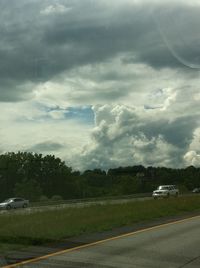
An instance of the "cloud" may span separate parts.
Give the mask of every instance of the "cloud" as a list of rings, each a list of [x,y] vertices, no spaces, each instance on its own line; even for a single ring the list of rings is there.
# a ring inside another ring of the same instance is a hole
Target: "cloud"
[[[177,93],[177,91],[172,88],[165,88],[161,89],[155,90],[149,94],[148,99],[148,105],[146,105],[147,109],[158,109],[156,108],[163,110],[167,110],[168,107],[172,105],[170,104],[176,101]]]
[[[42,10],[41,9],[40,13],[45,15],[61,13],[65,13],[71,10],[71,8],[69,7],[65,7],[67,6],[58,3],[54,3],[56,4],[50,5],[46,7]]]
[[[47,153],[50,152],[54,152],[54,153],[59,150],[61,150],[64,146],[65,148],[66,150],[66,145],[65,147],[64,144],[57,143],[50,141],[44,141],[44,142],[36,144],[29,149],[28,150],[32,152],[36,152],[40,153],[43,152]]]
[[[124,55],[124,65],[130,63],[147,65],[157,70],[164,68],[184,69],[187,61],[189,67],[193,65],[198,66],[200,62],[198,57],[199,53],[198,37],[199,33],[199,10],[191,5],[188,9],[188,4],[183,1],[176,1],[175,4],[165,1],[161,4],[157,1],[123,1],[106,3],[106,1],[68,1],[27,1],[12,1],[12,4],[1,0],[0,7],[1,11],[0,28],[1,37],[0,46],[0,55],[1,59],[0,66],[0,101],[16,101],[32,98],[31,92],[41,83],[57,79],[64,71],[65,74],[82,66],[95,65],[113,60],[120,55]],[[108,88],[111,93],[106,95],[108,99],[123,91],[118,89]],[[103,79],[116,79],[117,75],[111,73]],[[103,99],[104,93],[99,93],[99,99]]]
[[[184,156],[183,157],[184,160],[186,165],[200,166],[200,129],[198,126],[193,132],[192,139],[188,147],[188,149]]]
[[[0,5],[1,14],[0,19],[0,93],[1,111],[0,115],[1,131],[0,151],[33,149],[45,152],[51,150],[71,163],[75,167],[85,168],[100,167],[104,168],[132,164],[180,166],[199,158],[199,87],[200,82],[199,69],[199,37],[200,9],[197,1],[187,1],[121,0],[117,1],[65,0],[29,0],[11,1],[1,0]]]
[[[67,119],[67,120],[71,119],[79,121],[79,122],[91,124],[93,125],[94,121],[94,115],[92,110],[90,106],[77,106],[73,107],[69,107],[63,108],[57,107],[53,107],[49,109],[48,115],[54,119],[59,119],[59,120],[63,119]]]
[[[45,107],[32,103],[27,104],[26,102],[24,103],[15,103],[15,105],[4,103],[1,107],[2,112],[0,116],[1,127],[0,138],[0,148],[1,152],[16,151],[30,151],[39,152],[45,154],[50,153],[62,158],[63,159],[68,159],[71,164],[71,155],[75,154],[77,155],[80,150],[87,142],[89,138],[91,126],[77,119],[67,118],[56,118],[56,119],[49,115],[50,110]]]
[[[147,116],[145,111],[137,108],[120,105],[102,105],[94,106],[95,120],[96,125],[91,134],[91,141],[83,148],[79,163],[75,162],[81,169],[88,168],[94,168],[101,167],[105,169],[112,167],[142,164],[148,166],[150,165],[157,166],[180,167],[184,165],[182,156],[185,154],[192,139],[194,130],[196,125],[195,121],[190,125],[186,124],[187,118],[181,117],[172,122],[168,120],[164,119],[163,120],[151,117],[153,111],[149,111]]]
[[[199,167],[200,165],[200,154],[198,154],[194,151],[190,151],[188,152],[184,155],[184,159],[186,163],[188,166],[191,165]]]

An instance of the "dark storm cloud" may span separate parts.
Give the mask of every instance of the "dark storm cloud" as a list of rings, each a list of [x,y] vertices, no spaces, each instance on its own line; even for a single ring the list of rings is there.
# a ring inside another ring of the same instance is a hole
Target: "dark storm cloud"
[[[175,6],[174,10],[169,10],[167,3],[160,6],[154,3],[128,4],[126,2],[117,9],[117,4],[104,5],[101,1],[80,0],[72,1],[38,1],[12,0],[12,1],[0,1],[0,32],[1,36],[0,45],[0,100],[19,100],[24,93],[19,85],[25,84],[28,82],[36,83],[46,81],[55,77],[62,72],[84,65],[103,62],[116,56],[123,53],[129,56],[124,58],[124,64],[131,62],[144,63],[148,64],[154,68],[158,68],[167,67],[171,68],[182,67],[185,61],[191,63],[189,59],[192,59],[192,63],[197,64],[199,60],[195,56],[198,52],[197,48],[199,47],[197,43],[193,44],[189,41],[196,39],[190,34],[191,28],[185,22],[180,20],[182,15],[187,17],[186,11],[188,8],[181,7],[178,11],[179,5]],[[196,25],[200,14],[194,7],[189,10],[189,15],[193,15],[190,21],[190,25]],[[176,20],[177,24],[172,24],[171,17],[175,16],[180,18]],[[169,23],[176,30],[173,32],[169,29]],[[187,25],[186,29],[182,32],[178,31]],[[177,39],[177,31],[182,34]],[[182,23],[180,28],[178,22]],[[163,13],[166,9],[168,13]],[[187,35],[191,39],[186,39]],[[31,90],[27,86],[27,91]],[[182,63],[180,59],[184,59]]]
[[[177,118],[171,122],[165,119],[157,119],[146,121],[141,121],[139,118],[135,121],[139,121],[135,125],[133,117],[132,122],[133,127],[128,130],[129,134],[137,136],[143,133],[149,139],[160,136],[161,134],[165,141],[172,145],[177,147],[184,151],[188,147],[192,140],[194,131],[199,125],[197,116],[186,116]],[[124,133],[119,132],[117,136],[112,138],[111,140],[116,142],[121,140],[124,136]],[[122,130],[127,125],[127,121],[125,120],[119,125]],[[150,144],[144,149],[149,152],[154,145]]]
[[[144,11],[141,7],[136,7],[131,10],[125,7],[111,17],[109,22],[109,14],[107,14],[107,21],[105,23],[103,16],[101,23],[89,20],[84,21],[80,24],[75,23],[74,25],[68,24],[65,20],[61,19],[55,20],[53,27],[51,26],[45,33],[44,38],[44,42],[53,48],[58,50],[68,44],[70,46],[74,48],[69,50],[73,53],[68,55],[67,62],[65,62],[65,68],[71,68],[77,65],[94,63],[103,61],[122,53],[129,53],[128,57],[124,59],[123,63],[138,62],[144,62],[151,65],[156,68],[167,67],[165,66],[176,67],[181,65],[175,57],[171,53],[162,39],[151,15],[148,10]]]
[[[141,129],[149,139],[157,135],[158,133],[162,135],[165,139],[165,140],[171,144],[181,148],[187,148],[187,147],[190,143],[191,142],[193,137],[193,133],[195,129],[198,125],[198,117],[196,116],[187,116],[183,117],[177,118],[171,122],[168,120],[163,120],[154,121],[149,124],[145,124]]]

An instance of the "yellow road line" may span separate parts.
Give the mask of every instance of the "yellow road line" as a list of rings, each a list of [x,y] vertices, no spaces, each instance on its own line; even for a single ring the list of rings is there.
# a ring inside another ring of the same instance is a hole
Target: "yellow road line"
[[[47,259],[48,258],[60,255],[77,250],[90,247],[93,246],[106,242],[130,236],[148,231],[157,229],[168,226],[172,225],[189,221],[193,219],[200,218],[200,215],[196,216],[194,216],[192,217],[163,224],[154,226],[131,232],[120,235],[113,237],[105,239],[90,243],[75,247],[59,251],[45,255],[44,256],[38,257],[24,261],[14,264],[4,266],[1,268],[14,268],[19,266],[36,262]]]

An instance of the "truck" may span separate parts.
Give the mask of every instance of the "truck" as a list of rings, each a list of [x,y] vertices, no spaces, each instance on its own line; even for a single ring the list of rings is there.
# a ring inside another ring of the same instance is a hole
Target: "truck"
[[[161,198],[169,198],[171,196],[178,197],[179,193],[179,192],[178,188],[174,185],[160,185],[155,191],[154,190],[152,195],[154,199]]]

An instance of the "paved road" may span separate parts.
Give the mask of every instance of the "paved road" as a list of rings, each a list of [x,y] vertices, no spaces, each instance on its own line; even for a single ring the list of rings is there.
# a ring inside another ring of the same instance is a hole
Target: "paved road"
[[[96,205],[101,204],[99,205],[112,204],[119,204],[137,201],[143,201],[150,200],[153,198],[151,197],[135,197],[131,198],[118,199],[110,200],[105,200],[89,201],[70,203],[55,205],[44,206],[24,208],[22,209],[2,210],[1,209],[0,214],[28,214],[36,212],[44,211],[67,208],[71,208],[76,207],[74,208],[93,206],[91,205]]]
[[[149,268],[200,268],[200,216],[196,217],[174,223],[167,224],[139,231],[123,236],[117,237],[113,239],[109,239],[90,245],[85,245],[72,251],[63,252],[58,255],[54,256],[32,263],[17,266],[17,267],[38,268],[87,268],[142,268],[140,267]]]
[[[118,198],[114,199],[97,200],[81,201],[67,202],[63,204],[53,205],[49,205],[34,207],[29,207],[25,209],[20,209],[12,210],[6,211],[8,210],[0,210],[0,215],[3,214],[11,214],[9,213],[16,214],[28,214],[40,211],[44,211],[51,210],[67,208],[80,207],[85,207],[100,204],[102,205],[107,204],[119,204],[137,201],[142,201],[151,200],[153,199],[149,193],[147,193],[147,196],[142,196],[136,195],[128,196],[123,198],[117,199]],[[183,194],[179,196],[194,196],[194,194]]]

